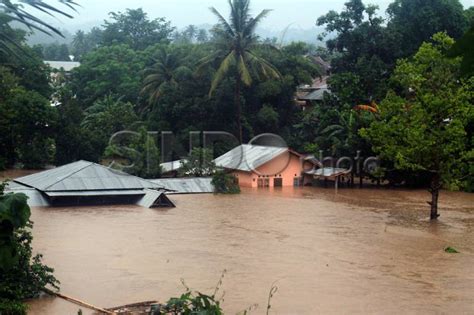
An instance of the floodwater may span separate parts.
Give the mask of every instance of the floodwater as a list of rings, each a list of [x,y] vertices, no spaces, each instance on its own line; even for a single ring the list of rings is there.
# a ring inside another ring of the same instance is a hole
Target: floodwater
[[[233,196],[209,195],[180,195],[170,196],[178,207],[168,210],[147,209],[133,206],[70,208],[33,208],[34,234],[34,249],[44,254],[44,261],[55,269],[55,275],[61,282],[61,292],[100,307],[109,307],[147,300],[163,301],[184,291],[180,278],[192,289],[211,294],[223,270],[227,270],[220,292],[225,291],[223,307],[227,314],[234,314],[254,304],[259,305],[251,314],[265,314],[269,290],[273,283],[279,289],[271,300],[271,314],[372,314],[429,313],[474,314],[474,194],[442,192],[440,202],[441,216],[439,222],[429,223],[428,192],[380,189],[340,189],[337,196],[333,189],[307,188],[300,189],[266,190],[245,190],[242,194]],[[56,298],[45,298],[30,302],[30,314],[77,314],[79,307]],[[462,253],[449,255],[443,249],[448,246],[454,247]]]

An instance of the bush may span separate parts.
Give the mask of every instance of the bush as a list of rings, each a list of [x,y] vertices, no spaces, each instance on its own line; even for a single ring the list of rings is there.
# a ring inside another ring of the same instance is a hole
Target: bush
[[[27,305],[20,301],[13,301],[6,299],[0,299],[0,314],[3,315],[26,315],[27,313]]]
[[[33,226],[30,220],[30,209],[27,204],[27,197],[23,194],[3,194],[4,183],[0,187],[0,298],[0,314],[26,314],[26,306],[21,303],[24,299],[37,297],[40,293],[42,289],[49,285],[57,289],[59,282],[52,274],[53,269],[42,264],[40,254],[33,256],[31,244],[32,240],[31,228]]]
[[[231,174],[229,174],[224,171],[217,171],[213,176],[212,181],[212,185],[213,183],[215,193],[230,194],[235,194],[240,193],[240,188],[237,182],[237,179]]]

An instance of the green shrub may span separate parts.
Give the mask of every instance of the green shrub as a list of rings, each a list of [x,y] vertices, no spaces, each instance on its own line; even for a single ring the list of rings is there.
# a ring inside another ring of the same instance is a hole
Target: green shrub
[[[4,185],[0,184],[0,295],[1,299],[0,308],[0,315],[9,314],[26,314],[26,308],[18,301],[22,301],[28,298],[33,298],[38,296],[43,288],[49,285],[54,288],[58,288],[59,281],[53,276],[53,269],[41,263],[42,255],[33,256],[31,243],[32,239],[31,229],[33,225],[29,219],[31,214],[29,206],[27,204],[27,197],[23,194],[3,194]]]
[[[187,291],[178,298],[172,298],[164,305],[152,310],[151,315],[163,315],[167,314],[178,315],[192,315],[196,314],[211,315],[222,315],[223,311],[220,305],[223,298],[223,294],[220,298],[216,297],[222,285],[226,270],[224,270],[211,296],[198,292],[192,292],[190,288],[185,284],[184,280],[180,280]]]
[[[14,301],[6,299],[0,299],[0,315],[26,315],[27,313],[27,305],[20,301]]]
[[[212,182],[211,182],[214,187],[214,189],[215,193],[230,194],[236,194],[240,193],[240,188],[238,184],[237,179],[231,174],[229,174],[224,171],[219,171],[214,174],[212,178]]]

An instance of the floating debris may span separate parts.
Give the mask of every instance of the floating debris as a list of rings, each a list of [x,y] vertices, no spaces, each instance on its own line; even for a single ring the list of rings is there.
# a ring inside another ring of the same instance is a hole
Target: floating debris
[[[452,247],[448,247],[450,246],[447,247],[443,250],[447,253],[460,253],[459,251]]]

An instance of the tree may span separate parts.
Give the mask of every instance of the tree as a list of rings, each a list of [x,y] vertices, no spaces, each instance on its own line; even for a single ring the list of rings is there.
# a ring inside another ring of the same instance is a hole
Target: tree
[[[197,148],[192,149],[188,157],[183,161],[180,170],[179,168],[181,176],[201,177],[206,176],[210,176],[215,173],[216,167],[213,161],[212,151],[208,149],[202,148],[197,147]]]
[[[139,95],[141,84],[141,73],[145,66],[145,62],[142,52],[136,52],[126,45],[115,45],[111,46],[103,46],[85,55],[82,59],[81,66],[73,70],[71,86],[78,99],[86,107],[91,106],[94,102],[111,94],[121,98],[125,101],[133,102],[137,102]]]
[[[400,39],[396,33],[387,30],[384,25],[384,20],[377,14],[378,6],[364,5],[361,0],[351,0],[345,3],[345,8],[339,13],[332,11],[318,18],[317,26],[325,25],[325,32],[320,36],[320,40],[330,33],[335,33],[336,36],[327,40],[326,45],[331,53],[338,53],[331,63],[332,70],[335,75],[330,79],[334,81],[341,81],[341,76],[345,82],[340,86],[331,82],[331,89],[338,97],[342,89],[351,89],[353,95],[358,97],[346,99],[341,97],[341,103],[353,103],[352,105],[369,100],[379,100],[385,95],[387,88],[386,84],[399,53]]]
[[[60,44],[56,42],[56,43],[49,44],[45,46],[43,46],[43,56],[45,60],[56,61],[70,61],[70,54],[68,46],[65,44]]]
[[[216,193],[225,194],[236,194],[240,193],[240,188],[238,184],[237,178],[233,175],[225,172],[226,171],[217,171],[213,176],[211,182],[214,188],[214,192]]]
[[[198,43],[202,43],[207,42],[209,38],[208,39],[208,34],[207,30],[203,29],[199,29],[196,36],[196,39]]]
[[[89,136],[96,153],[97,159],[99,158],[108,144],[110,139],[115,133],[126,130],[132,127],[132,125],[138,121],[138,118],[134,111],[132,104],[109,95],[100,100],[96,101],[93,106],[90,107],[85,110],[85,116],[81,123],[81,127]]]
[[[188,70],[190,69],[184,66],[183,65],[183,55],[181,51],[168,46],[165,47],[161,46],[158,49],[153,58],[154,62],[153,66],[145,70],[145,78],[143,82],[143,87],[141,93],[148,96],[148,101],[150,105],[154,105],[162,93],[165,85],[172,85],[176,86],[178,84],[177,77],[179,71]]]
[[[22,304],[25,299],[37,297],[48,284],[57,289],[59,283],[52,274],[54,270],[41,262],[42,256],[40,253],[33,257],[31,244],[32,240],[31,229],[33,225],[29,219],[31,214],[30,208],[27,203],[27,196],[23,194],[4,194],[4,182],[0,186],[0,314],[26,314],[26,305]]]
[[[242,117],[241,94],[242,84],[249,87],[252,83],[252,77],[251,72],[257,73],[262,76],[269,78],[279,79],[281,76],[277,69],[267,61],[255,54],[254,50],[258,43],[255,31],[258,24],[269,14],[270,10],[264,10],[255,17],[250,17],[250,0],[230,0],[229,5],[231,9],[229,23],[215,8],[211,8],[211,12],[219,19],[219,26],[216,30],[217,45],[218,49],[213,55],[201,61],[201,64],[207,64],[216,60],[221,60],[220,64],[214,76],[209,93],[210,97],[217,87],[230,72],[235,80],[234,103],[237,110],[237,120],[239,139],[241,143],[243,141],[242,128]]]
[[[462,73],[467,77],[474,75],[474,53],[473,55],[474,47],[474,22],[469,30],[455,43],[449,53],[450,56],[460,56],[463,58],[461,68]]]
[[[82,55],[86,52],[88,51],[87,42],[87,40],[85,32],[81,30],[78,30],[74,35],[72,42],[73,53],[75,57],[75,60],[79,60]]]
[[[465,80],[460,78],[460,58],[453,59],[446,57],[446,53],[452,46],[454,41],[444,33],[438,33],[433,36],[433,43],[423,43],[418,51],[412,59],[404,59],[399,61],[392,77],[394,86],[380,105],[380,119],[373,122],[368,129],[361,129],[361,134],[372,143],[373,149],[383,159],[394,162],[396,168],[400,170],[427,171],[431,173],[431,182],[430,186],[431,198],[431,219],[436,219],[438,215],[438,205],[439,191],[443,183],[449,182],[460,167],[466,163],[463,159],[469,149],[469,140],[466,133],[466,127],[469,122],[473,123],[474,115],[472,104],[474,83],[472,78]]]
[[[110,142],[104,152],[103,157],[114,162],[112,166],[133,175],[139,176],[145,178],[160,178],[162,169],[160,163],[160,151],[157,146],[153,134],[148,134],[146,127],[140,127],[137,132],[130,132],[126,134],[123,134],[124,138],[117,138],[112,142]],[[125,165],[117,163],[116,162],[126,160],[128,160],[129,164]]]
[[[134,50],[142,50],[153,44],[162,43],[169,43],[171,34],[173,33],[174,29],[171,25],[171,23],[164,18],[149,20],[147,14],[140,8],[138,9],[127,9],[125,13],[119,12],[111,12],[110,15],[112,22],[105,21],[103,34],[102,35],[102,44],[107,45],[122,44],[126,44]]]
[[[421,0],[396,0],[390,4],[387,10],[389,17],[388,28],[400,34],[402,40],[403,38],[402,53],[402,57],[407,57],[414,53],[422,43],[438,32],[447,32],[448,35],[456,39],[462,36],[468,26],[468,22],[463,10],[463,7],[459,0],[433,0],[429,1]]]

